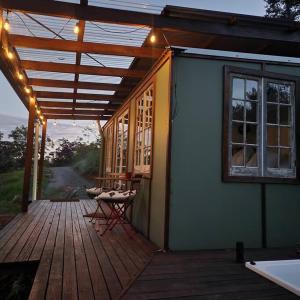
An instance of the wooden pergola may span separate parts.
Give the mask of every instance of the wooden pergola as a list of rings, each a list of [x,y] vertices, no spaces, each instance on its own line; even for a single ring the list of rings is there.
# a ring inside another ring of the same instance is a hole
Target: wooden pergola
[[[27,146],[24,180],[23,211],[27,211],[30,184],[33,149],[34,121],[39,118],[43,126],[38,181],[38,198],[41,194],[41,186],[46,135],[47,120],[54,119],[85,120],[109,120],[166,49],[174,46],[236,51],[263,54],[300,57],[300,35],[298,23],[279,20],[269,20],[265,18],[168,6],[159,14],[121,10],[89,5],[88,0],[81,0],[78,4],[49,0],[38,1],[34,0],[0,0],[0,38],[1,42],[0,67],[3,73],[29,111]]]

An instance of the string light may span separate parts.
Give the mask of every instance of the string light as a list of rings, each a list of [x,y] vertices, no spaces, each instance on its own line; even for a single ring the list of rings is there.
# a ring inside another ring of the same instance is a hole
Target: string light
[[[40,115],[40,118],[43,122],[44,118],[43,115]]]
[[[7,18],[4,23],[4,26],[3,26],[5,30],[5,31],[9,32],[10,28],[10,24]]]
[[[152,33],[150,37],[150,41],[151,43],[155,43],[156,41],[156,37],[154,33]]]
[[[76,126],[76,123],[74,119],[73,124],[73,126]]]
[[[36,111],[39,116],[41,113],[41,111],[38,107]]]
[[[30,94],[30,90],[31,92],[30,88],[26,87],[24,89],[27,94]]]
[[[54,120],[53,125],[56,126],[57,124],[56,120]]]
[[[8,50],[7,52],[7,56],[11,61],[14,57],[14,56],[12,52]]]
[[[42,124],[45,125],[47,123],[44,121],[42,121]]]
[[[24,75],[21,73],[19,72],[17,73],[18,79],[22,81],[24,79]]]
[[[79,23],[76,23],[76,24],[74,28],[74,33],[77,34],[80,32]]]

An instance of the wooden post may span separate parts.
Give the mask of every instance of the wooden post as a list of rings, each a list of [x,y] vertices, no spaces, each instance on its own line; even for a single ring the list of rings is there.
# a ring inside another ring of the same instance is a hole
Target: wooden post
[[[39,201],[42,197],[42,191],[43,173],[44,161],[45,149],[46,141],[47,125],[47,121],[46,119],[43,123],[42,132],[42,136],[40,154],[39,166],[38,183],[38,188],[37,199],[39,199]]]
[[[34,150],[33,169],[32,191],[32,201],[33,201],[37,200],[37,196],[38,172],[38,163],[39,145],[39,131],[40,125],[38,120],[35,125],[35,131]]]
[[[33,144],[34,125],[35,113],[35,102],[34,98],[30,98],[29,103],[29,116],[28,120],[27,137],[27,141],[25,159],[25,163],[24,176],[23,185],[22,206],[22,210],[23,212],[27,212],[28,208],[29,198],[30,187],[31,173],[32,166]]]
[[[100,120],[96,120],[97,125],[100,137],[101,137],[101,147],[99,155],[100,156],[99,173],[99,177],[102,177],[104,172],[103,173],[104,163],[104,159],[105,143],[105,139],[103,129],[100,123]]]

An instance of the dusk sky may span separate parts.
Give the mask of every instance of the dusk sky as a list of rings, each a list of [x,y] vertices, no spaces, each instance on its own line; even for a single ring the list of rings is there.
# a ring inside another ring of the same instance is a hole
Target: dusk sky
[[[167,4],[205,9],[232,12],[239,13],[257,15],[264,15],[265,11],[264,6],[265,5],[263,0],[197,0],[184,0],[186,1],[178,0],[164,0],[158,1],[152,0],[144,0],[140,2],[142,2],[163,5]],[[28,113],[22,103],[18,98],[13,90],[10,86],[1,72],[0,73],[0,113],[3,114],[27,118]]]

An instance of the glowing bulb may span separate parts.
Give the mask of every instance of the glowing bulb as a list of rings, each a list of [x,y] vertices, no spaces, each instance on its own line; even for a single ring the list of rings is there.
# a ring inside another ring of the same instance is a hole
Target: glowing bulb
[[[5,23],[4,21],[4,26],[3,26],[6,31],[9,32],[10,28],[10,25],[8,20],[6,19]]]
[[[156,37],[153,33],[152,35],[151,33],[150,40],[151,43],[155,43],[156,41]]]
[[[73,126],[76,126],[76,122],[74,120],[73,122]]]
[[[41,123],[44,125],[47,123],[44,121]]]
[[[41,114],[41,110],[39,109],[36,110],[36,111],[39,116]]]
[[[22,81],[24,79],[24,75],[22,73],[18,72],[17,77],[18,75],[18,79]]]
[[[30,94],[30,88],[26,87],[24,89],[27,94]]]
[[[7,56],[11,61],[14,57],[14,56],[12,52],[11,51],[7,51]]]
[[[79,33],[80,29],[79,27],[79,23],[77,23],[74,28],[74,33],[77,34]]]
[[[42,120],[45,118],[41,115],[40,118]]]
[[[57,124],[56,119],[53,124],[55,127]]]

